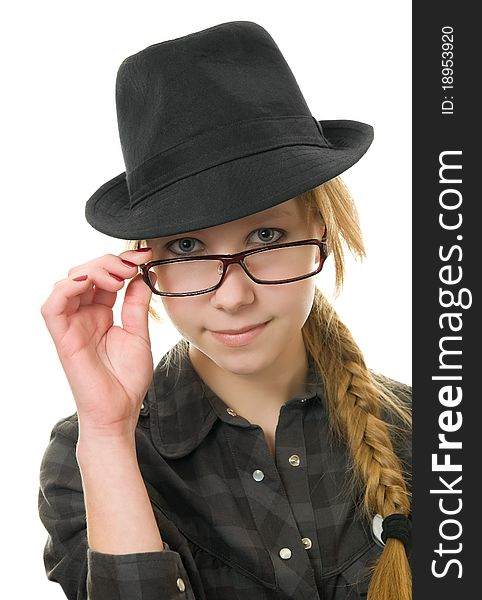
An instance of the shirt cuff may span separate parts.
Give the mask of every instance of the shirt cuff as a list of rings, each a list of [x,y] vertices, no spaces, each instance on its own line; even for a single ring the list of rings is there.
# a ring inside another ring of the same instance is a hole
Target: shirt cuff
[[[168,544],[164,542],[164,550],[157,552],[149,552],[125,554],[120,555],[98,552],[88,548],[87,553],[88,566],[87,589],[89,600],[195,600],[190,584],[179,553],[170,549]]]

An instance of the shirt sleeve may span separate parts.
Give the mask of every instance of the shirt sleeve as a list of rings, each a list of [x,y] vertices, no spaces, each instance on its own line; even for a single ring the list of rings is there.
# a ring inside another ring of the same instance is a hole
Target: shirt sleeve
[[[164,541],[164,551],[116,555],[93,551],[88,547],[86,515],[81,478],[75,451],[78,434],[77,424],[67,418],[55,424],[41,462],[40,473],[40,485],[38,498],[39,516],[48,533],[43,556],[47,579],[60,584],[67,598],[73,600],[196,600],[179,552],[170,549],[169,545]]]

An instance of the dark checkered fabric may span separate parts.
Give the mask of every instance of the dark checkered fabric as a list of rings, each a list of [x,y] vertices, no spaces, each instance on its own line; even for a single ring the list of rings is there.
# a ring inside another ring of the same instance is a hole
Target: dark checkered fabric
[[[187,357],[178,368],[161,369],[158,364],[138,421],[136,436],[138,461],[166,550],[113,556],[88,549],[81,478],[75,453],[78,430],[77,414],[60,420],[54,427],[41,464],[39,500],[40,517],[49,534],[43,557],[48,578],[60,584],[68,598],[79,600],[172,600],[356,600],[366,596],[371,563],[380,555],[381,547],[373,536],[371,523],[364,520],[356,509],[361,494],[347,485],[348,457],[344,445],[328,438],[327,411],[323,388],[317,380],[312,358],[303,394],[292,398],[281,407],[277,429],[275,459],[271,455],[262,429],[233,411],[202,381]],[[407,474],[411,473],[411,439],[407,433],[392,439]],[[411,387],[384,377],[407,406],[411,401]]]

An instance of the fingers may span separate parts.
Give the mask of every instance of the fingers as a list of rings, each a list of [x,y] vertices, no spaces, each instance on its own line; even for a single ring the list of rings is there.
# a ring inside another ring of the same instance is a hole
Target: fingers
[[[101,304],[113,309],[117,297],[117,293],[123,286],[124,280],[133,278],[138,272],[138,267],[152,258],[152,251],[149,247],[138,251],[134,250],[125,251],[119,255],[108,254],[93,260],[88,263],[71,268],[68,273],[70,277],[74,277],[79,274],[86,273],[90,273],[93,278],[93,269],[100,269],[107,275],[114,280],[118,281],[121,284],[113,287],[111,280],[107,285],[98,284],[88,293],[82,296],[81,301],[81,305],[96,304]],[[102,278],[104,282],[107,280]]]
[[[148,343],[150,343],[148,324],[148,308],[152,293],[149,287],[142,278],[140,273],[130,281],[127,287],[121,313],[121,318],[123,327],[126,331],[142,338]]]
[[[97,268],[101,268],[115,276],[125,279],[129,279],[133,277],[137,274],[139,265],[152,259],[152,249],[148,248],[149,249],[129,250],[118,255],[112,254],[108,254],[83,264],[71,268],[68,272],[68,277],[72,277],[88,273],[93,269]]]
[[[92,289],[93,282],[88,278],[82,281],[74,281],[73,279],[67,278],[56,283],[52,291],[47,299],[41,307],[41,313],[48,329],[55,342],[59,342],[68,330],[68,317],[77,311],[80,304],[81,295]]]
[[[68,329],[68,317],[77,311],[80,306],[95,303],[102,304],[112,309],[118,292],[124,285],[124,280],[134,278],[138,272],[138,265],[145,263],[153,257],[151,248],[141,252],[133,250],[124,252],[118,256],[109,254],[79,266],[71,268],[68,273],[69,277],[55,283],[53,290],[41,308],[41,313],[54,340],[59,340]],[[145,308],[146,314],[151,292],[139,274],[138,283],[129,294],[131,307],[127,312],[127,320],[135,331],[139,328],[145,338],[145,328],[143,324],[139,325],[139,316],[134,314],[140,308]],[[86,275],[87,279],[76,281],[75,279]]]
[[[139,265],[144,263],[152,258],[152,253],[150,249],[144,249],[141,251],[127,251],[117,256],[113,255],[107,255],[102,258],[101,266],[112,278],[116,279],[122,283],[126,279],[130,279],[137,274]],[[117,290],[113,292],[100,287],[96,287],[91,297],[88,295],[84,296],[86,304],[92,303],[101,304],[113,309],[117,296]]]

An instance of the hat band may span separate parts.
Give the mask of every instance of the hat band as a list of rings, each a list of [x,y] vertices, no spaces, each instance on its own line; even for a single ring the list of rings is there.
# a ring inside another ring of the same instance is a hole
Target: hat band
[[[135,206],[153,193],[177,181],[214,166],[233,160],[280,147],[294,145],[313,145],[325,148],[331,147],[324,136],[320,125],[314,117],[305,115],[279,117],[264,117],[234,123],[192,136],[188,139],[150,158],[130,172],[126,172],[126,181],[130,197],[130,208]]]

